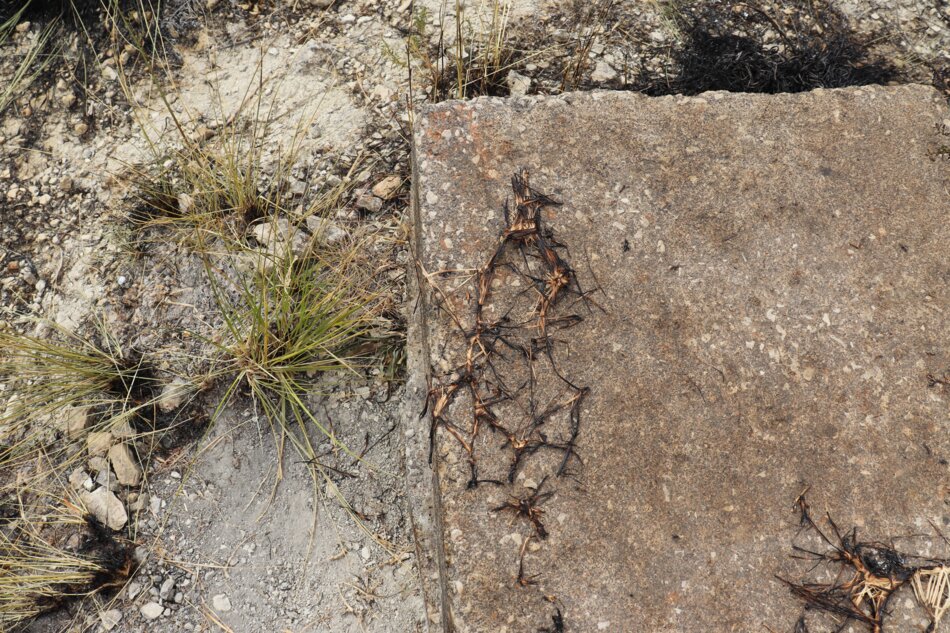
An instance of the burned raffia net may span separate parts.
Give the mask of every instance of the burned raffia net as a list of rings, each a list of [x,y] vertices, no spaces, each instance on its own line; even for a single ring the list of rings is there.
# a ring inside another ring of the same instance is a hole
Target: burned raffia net
[[[569,261],[569,253],[544,222],[545,214],[559,204],[530,187],[528,171],[522,169],[512,177],[513,197],[504,206],[505,225],[494,250],[477,270],[443,271],[425,274],[434,292],[437,307],[449,315],[459,342],[456,368],[435,379],[428,394],[427,411],[431,414],[430,462],[439,432],[457,440],[467,461],[467,488],[488,484],[510,488],[520,473],[529,470],[541,482],[524,496],[510,495],[506,504],[488,509],[522,523],[533,532],[528,538],[546,539],[543,504],[556,493],[547,483],[567,475],[575,475],[582,462],[576,447],[581,428],[581,406],[590,389],[569,379],[558,365],[558,351],[565,347],[564,331],[583,322],[580,312],[589,310],[594,304],[588,293],[583,291]],[[521,585],[535,584],[533,578],[524,572],[524,546],[516,577]],[[442,286],[456,278],[463,282],[448,290]]]

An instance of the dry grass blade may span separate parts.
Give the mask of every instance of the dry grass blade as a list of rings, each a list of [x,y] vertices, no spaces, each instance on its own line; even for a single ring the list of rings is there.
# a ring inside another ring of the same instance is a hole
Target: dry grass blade
[[[937,567],[917,570],[912,577],[911,581],[917,601],[927,612],[931,619],[930,630],[936,631],[942,619],[950,605],[950,566],[942,565]]]
[[[143,356],[125,349],[100,321],[98,328],[99,343],[86,339],[55,324],[46,324],[56,339],[18,334],[8,330],[0,331],[0,376],[11,394],[0,417],[0,445],[3,449],[0,461],[7,463],[32,456],[39,447],[48,447],[58,434],[65,430],[66,420],[73,409],[85,410],[95,417],[94,427],[105,429],[128,418],[129,414],[145,409],[152,403],[154,382]]]
[[[58,49],[58,45],[53,37],[59,26],[59,20],[51,20],[29,45],[26,52],[16,65],[12,77],[8,77],[0,89],[0,112],[2,112],[40,76],[53,59]],[[0,24],[0,46],[6,45],[10,35],[31,3],[28,1],[6,21]]]
[[[57,500],[36,491],[19,491],[20,509],[16,516],[5,518],[0,531],[0,629],[14,630],[39,615],[57,609],[71,601],[91,595],[107,588],[121,586],[129,577],[133,568],[133,544],[115,539],[111,532],[85,513],[78,501],[69,501],[69,493]],[[34,496],[38,510],[23,499],[26,495]],[[75,545],[65,546],[69,533],[77,539]]]

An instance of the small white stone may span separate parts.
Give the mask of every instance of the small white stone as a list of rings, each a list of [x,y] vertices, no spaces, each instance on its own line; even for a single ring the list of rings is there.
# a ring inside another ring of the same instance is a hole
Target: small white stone
[[[194,391],[194,387],[190,381],[180,377],[176,377],[170,382],[164,386],[158,400],[158,406],[161,411],[167,413],[173,411],[181,406],[189,395]]]
[[[106,631],[110,631],[118,625],[122,618],[122,612],[116,608],[101,612],[99,615],[102,628]]]
[[[80,491],[80,498],[88,511],[102,523],[116,531],[120,530],[127,524],[128,516],[123,504],[111,491],[104,487],[100,487],[92,492]]]
[[[598,83],[611,81],[617,77],[617,71],[605,61],[598,61],[594,70],[591,75],[591,80]]]
[[[532,82],[531,78],[520,74],[514,70],[511,70],[506,77],[506,82],[509,89],[510,96],[516,97],[526,95],[531,86]]]
[[[149,621],[154,620],[161,616],[164,610],[162,606],[155,602],[148,602],[139,609],[144,618]]]
[[[212,597],[212,605],[215,611],[224,612],[230,611],[232,607],[230,600],[227,595],[223,594],[218,594]]]

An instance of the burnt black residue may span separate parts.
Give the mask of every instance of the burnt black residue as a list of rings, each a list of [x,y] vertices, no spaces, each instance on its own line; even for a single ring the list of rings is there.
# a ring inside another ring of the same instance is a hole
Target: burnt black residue
[[[830,2],[794,0],[783,4],[781,12],[757,3],[710,2],[686,7],[674,14],[673,19],[680,34],[679,43],[672,45],[670,72],[658,73],[641,70],[633,77],[632,88],[653,95],[683,94],[692,95],[711,90],[757,93],[796,93],[814,89],[888,83],[902,80],[901,73],[888,61],[874,56],[870,51],[870,38],[856,34],[845,16]]]
[[[100,405],[95,413],[103,419],[115,416],[117,407],[135,412],[129,419],[134,432],[141,434],[154,435],[158,444],[152,447],[152,452],[160,456],[199,439],[210,424],[210,417],[204,412],[203,403],[195,397],[172,411],[162,411],[158,405],[165,382],[152,365],[147,354],[134,350],[126,355],[116,367],[116,376],[105,391],[113,401]]]
[[[96,569],[83,582],[53,584],[40,591],[33,592],[28,594],[39,612],[46,613],[58,610],[86,595],[94,593],[113,594],[127,582],[135,570],[134,543],[118,537],[109,529],[91,515],[84,516],[85,525],[81,535],[80,546],[76,555],[95,564]]]
[[[5,22],[17,15],[21,10],[20,19],[27,21],[37,21],[44,22],[65,15],[73,13],[69,0],[0,0],[0,23]],[[79,15],[90,12],[95,12],[99,4],[98,0],[77,0],[74,4]]]

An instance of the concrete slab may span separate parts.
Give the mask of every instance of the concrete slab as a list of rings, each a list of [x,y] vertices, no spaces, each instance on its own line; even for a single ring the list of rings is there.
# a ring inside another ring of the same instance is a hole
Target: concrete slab
[[[561,610],[564,631],[790,631],[801,609],[774,575],[803,571],[788,555],[798,526],[792,503],[805,486],[817,514],[829,510],[842,526],[858,525],[870,539],[919,532],[950,522],[948,387],[929,379],[950,369],[950,217],[950,163],[940,155],[950,143],[950,111],[934,90],[922,86],[878,87],[771,96],[712,93],[693,98],[649,98],[621,92],[440,104],[421,113],[414,131],[415,247],[421,274],[410,340],[420,411],[427,387],[433,388],[426,415],[408,433],[409,469],[418,503],[417,522],[435,628],[468,632],[559,630],[552,618]],[[514,198],[510,178],[520,167],[529,170],[532,187],[563,203],[540,212],[560,256],[572,266],[586,302],[567,286],[546,315],[553,367],[537,325],[538,294],[517,270],[540,271],[535,242],[503,252],[482,312],[476,272],[496,249],[505,226],[503,205]],[[543,480],[537,515],[497,509],[513,497],[528,498]],[[469,347],[476,313],[495,351]],[[565,455],[574,414],[580,418],[575,457]],[[434,411],[439,420],[430,472],[428,427]],[[466,361],[480,378],[465,382]],[[572,399],[584,386],[590,391],[575,407]],[[471,486],[473,453],[479,485]],[[509,484],[511,463],[524,452]]]

